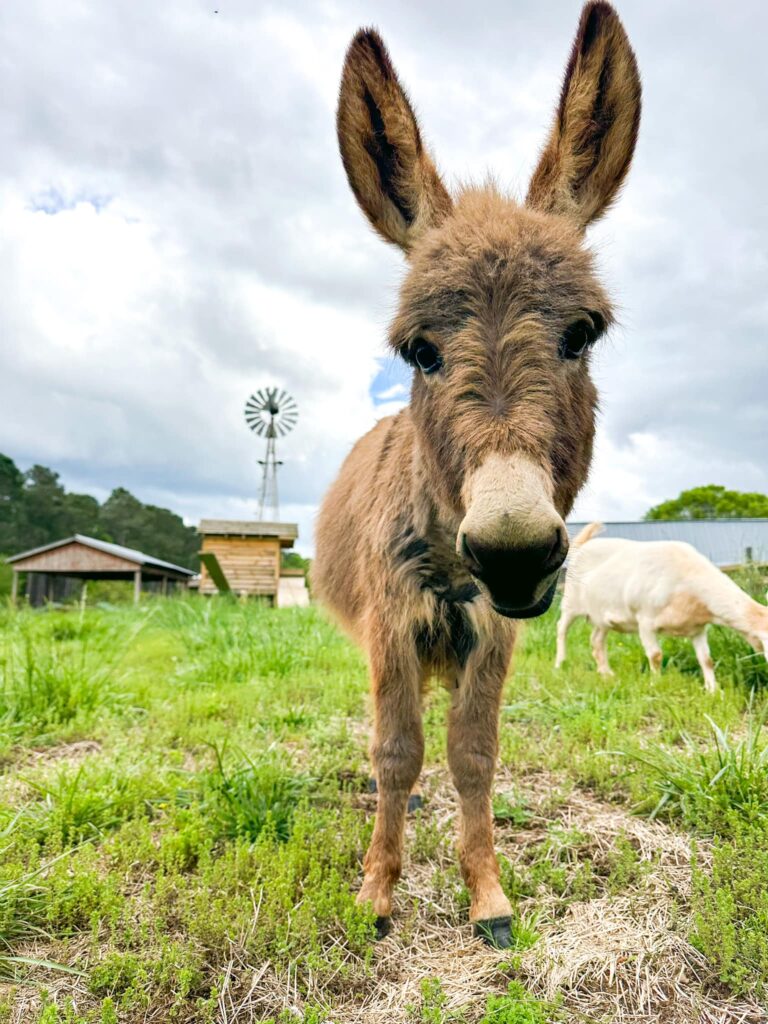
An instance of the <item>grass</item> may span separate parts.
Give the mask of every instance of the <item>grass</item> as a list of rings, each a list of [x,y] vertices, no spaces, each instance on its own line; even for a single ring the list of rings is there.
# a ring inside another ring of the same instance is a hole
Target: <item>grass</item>
[[[594,1020],[699,1020],[697,1005],[714,1006],[724,1021],[768,1002],[768,766],[766,665],[734,635],[714,629],[711,644],[723,692],[707,695],[693,656],[684,641],[665,641],[665,673],[651,678],[636,637],[610,636],[609,649],[616,676],[604,680],[593,671],[586,626],[573,626],[566,671],[552,669],[556,611],[524,627],[503,704],[498,785],[493,805],[503,885],[513,903],[514,949],[501,956],[472,941],[466,921],[468,898],[455,857],[455,808],[444,751],[447,695],[438,690],[426,702],[425,808],[408,821],[408,857],[393,936],[376,945],[371,914],[353,902],[376,800],[367,791],[367,686],[364,660],[315,609],[275,611],[257,605],[192,598],[86,611],[0,612],[0,1022],[43,1024],[136,1024],[151,1021],[209,1024],[220,1021],[380,1021],[512,1024]],[[622,958],[598,945],[613,927],[623,929]],[[657,1003],[650,1005],[637,986],[652,971]],[[674,987],[682,956],[693,980],[683,993]]]

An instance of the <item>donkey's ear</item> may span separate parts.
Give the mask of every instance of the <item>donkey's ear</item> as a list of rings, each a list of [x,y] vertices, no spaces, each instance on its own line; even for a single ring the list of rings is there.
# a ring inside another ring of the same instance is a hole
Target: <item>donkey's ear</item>
[[[421,232],[442,220],[451,210],[451,199],[423,145],[417,121],[408,99],[400,84],[382,39],[375,30],[361,30],[355,36],[346,55],[341,84],[337,117],[337,130],[342,159],[350,185],[361,207],[377,231],[387,240],[397,244],[407,251]]]
[[[555,122],[530,184],[526,202],[531,207],[568,216],[583,228],[602,214],[616,196],[629,167],[636,143],[641,109],[641,85],[635,57],[622,24],[613,8],[601,0],[592,0],[584,6],[566,71]]]

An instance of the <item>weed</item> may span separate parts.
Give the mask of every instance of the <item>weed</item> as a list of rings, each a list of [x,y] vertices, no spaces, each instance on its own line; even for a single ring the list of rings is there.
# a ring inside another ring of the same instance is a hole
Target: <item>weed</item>
[[[550,1024],[563,1018],[557,1005],[539,1000],[525,990],[521,983],[512,980],[508,985],[507,994],[489,997],[486,1006],[486,1011],[479,1024]]]
[[[215,748],[216,765],[209,782],[214,798],[209,802],[208,809],[217,823],[220,835],[229,838],[244,838],[256,840],[267,827],[277,839],[285,841],[289,836],[294,815],[299,804],[310,791],[314,780],[307,776],[292,773],[276,751],[268,752],[256,762],[242,754],[242,763],[234,769],[226,769],[221,749]]]
[[[737,994],[755,991],[764,998],[768,993],[768,827],[765,822],[747,822],[731,817],[731,837],[715,840],[711,873],[706,870],[698,859],[694,861],[693,873],[694,943],[714,964],[721,980],[732,988]]]
[[[761,737],[767,714],[765,708],[757,715],[750,715],[746,735],[736,740],[706,715],[711,731],[710,742],[704,748],[687,734],[683,734],[684,747],[683,751],[671,751],[659,747],[626,754],[630,759],[646,767],[655,776],[652,787],[656,792],[657,799],[653,805],[646,803],[652,817],[680,818],[687,824],[709,832],[722,831],[732,819],[732,812],[746,820],[761,820],[768,811],[768,746]]]
[[[410,846],[411,855],[414,861],[423,863],[437,861],[448,852],[450,845],[450,838],[441,827],[438,821],[428,813],[419,812],[416,818],[413,839]]]
[[[530,820],[531,814],[522,798],[514,793],[503,793],[495,795],[493,799],[493,811],[494,819],[498,822],[506,822],[521,827],[526,825]]]

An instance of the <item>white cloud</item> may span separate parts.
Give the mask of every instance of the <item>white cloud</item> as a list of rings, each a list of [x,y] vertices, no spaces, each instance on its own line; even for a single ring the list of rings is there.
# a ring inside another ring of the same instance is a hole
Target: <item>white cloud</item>
[[[232,0],[219,8],[187,2],[59,5],[50,0],[1,9],[0,120],[0,447],[25,467],[35,460],[60,470],[67,485],[101,495],[121,484],[194,520],[204,515],[253,515],[257,500],[259,443],[246,431],[241,410],[250,391],[274,383],[293,393],[300,420],[281,448],[283,515],[296,515],[308,549],[314,508],[350,446],[380,416],[403,407],[405,385],[380,381],[386,322],[393,306],[402,260],[371,234],[348,192],[335,145],[334,106],[344,48],[358,24],[379,23],[418,108],[427,136],[449,181],[495,171],[500,181],[522,191],[550,117],[579,5],[568,1],[542,5],[395,4],[351,3],[279,5]],[[619,302],[623,327],[596,359],[603,404],[595,467],[577,508],[583,517],[633,517],[684,487],[709,481],[768,491],[764,446],[766,432],[768,217],[763,182],[768,133],[759,104],[768,87],[761,51],[767,12],[755,2],[700,12],[696,3],[624,0],[622,12],[644,73],[645,102],[640,145],[624,198],[593,234],[606,281]]]

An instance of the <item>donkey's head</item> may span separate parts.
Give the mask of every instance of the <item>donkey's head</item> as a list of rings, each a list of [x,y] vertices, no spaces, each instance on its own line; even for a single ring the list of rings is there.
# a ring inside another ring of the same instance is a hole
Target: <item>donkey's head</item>
[[[584,8],[568,64],[553,127],[522,205],[488,186],[450,196],[423,144],[416,118],[378,33],[361,30],[348,48],[337,116],[342,159],[355,196],[378,233],[405,250],[409,264],[390,338],[392,346],[415,369],[410,408],[427,482],[443,512],[457,524],[457,553],[472,574],[486,586],[496,610],[518,618],[539,614],[550,605],[557,572],[568,550],[564,519],[588,473],[593,439],[596,393],[589,375],[590,349],[613,319],[583,237],[586,226],[600,216],[615,197],[630,165],[640,119],[640,84],[634,55],[615,11],[605,2],[591,2]]]

